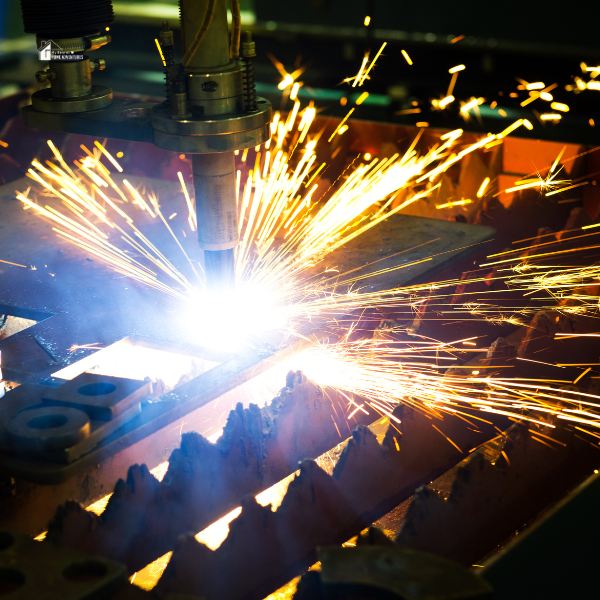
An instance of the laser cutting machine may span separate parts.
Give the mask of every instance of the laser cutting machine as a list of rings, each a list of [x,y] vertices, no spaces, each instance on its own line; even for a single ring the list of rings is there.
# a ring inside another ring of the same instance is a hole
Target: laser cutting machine
[[[98,266],[84,249],[67,247],[44,220],[35,219],[14,200],[13,184],[0,187],[0,284],[0,312],[21,323],[16,333],[0,340],[5,379],[19,385],[0,400],[0,444],[0,478],[0,593],[42,596],[50,589],[65,598],[154,598],[127,583],[127,576],[178,545],[174,563],[157,592],[172,600],[194,591],[213,600],[230,584],[231,598],[261,598],[317,560],[314,545],[338,544],[393,509],[379,525],[391,530],[405,519],[409,551],[390,548],[390,540],[372,528],[362,534],[352,563],[339,547],[318,550],[323,574],[305,574],[297,599],[347,593],[350,586],[372,586],[387,595],[426,595],[433,580],[440,596],[490,598],[491,585],[467,568],[561,492],[571,489],[597,465],[596,456],[571,436],[547,449],[520,426],[480,420],[466,428],[462,416],[448,416],[435,431],[428,417],[399,409],[386,434],[382,420],[370,423],[359,408],[356,421],[372,426],[351,433],[342,413],[339,430],[331,399],[297,373],[279,377],[284,388],[266,408],[249,407],[243,386],[303,347],[302,342],[264,343],[238,351],[220,351],[185,342],[169,318],[182,305]],[[21,114],[28,127],[49,131],[116,139],[145,142],[163,151],[191,156],[199,244],[212,290],[230,292],[235,280],[233,257],[239,236],[234,155],[268,141],[271,104],[254,93],[253,39],[240,33],[239,6],[231,0],[232,33],[229,41],[225,0],[181,0],[182,63],[175,64],[174,36],[167,22],[157,34],[167,94],[163,103],[114,97],[110,88],[92,84],[92,73],[112,66],[86,55],[109,44],[113,17],[110,0],[22,1],[24,22],[50,66],[35,77],[51,87],[36,92]],[[475,198],[482,179],[512,181],[528,172],[522,163],[534,150],[554,158],[563,145],[547,143],[541,151],[532,140],[507,140],[505,146],[478,153],[446,179],[474,203],[432,202],[408,215],[397,214],[330,256],[339,270],[363,274],[366,265],[375,264],[380,276],[369,281],[371,290],[431,281],[433,276],[461,278],[455,296],[470,299],[473,250],[487,248],[497,226],[501,244],[551,225],[556,231],[585,217],[564,204],[532,215],[529,195]],[[544,357],[555,331],[571,332],[569,319],[554,313],[539,319],[457,368],[473,374],[502,362],[524,377],[534,365],[545,378]],[[349,121],[346,136],[336,149],[336,177],[342,177],[350,147],[360,152],[388,148],[417,135],[416,129]],[[204,528],[242,504],[242,519],[231,526],[239,546],[204,555],[191,536],[178,541],[180,534]],[[520,548],[541,572],[555,546],[538,539],[553,530],[566,533],[557,544],[569,549],[571,528],[562,504]],[[252,496],[293,473],[302,459],[319,457],[323,472],[306,460],[280,514],[258,506]],[[511,540],[507,560],[491,564],[489,580],[505,599],[529,589],[509,585],[523,569]],[[460,540],[464,566],[418,554],[419,545],[434,552]],[[577,506],[596,502],[599,479],[594,476],[573,494]],[[427,335],[426,303],[409,310],[411,334]],[[68,498],[89,506],[115,491],[109,514],[96,518]],[[217,445],[204,428],[219,413],[226,416],[225,434]],[[491,343],[500,327],[483,321],[470,333]],[[534,340],[533,362],[520,362],[509,351]],[[313,341],[329,339],[316,318],[301,334]],[[142,462],[156,475],[169,459],[169,478],[159,485]],[[29,539],[45,531],[52,517],[51,541],[44,544]],[[175,187],[154,180],[163,199],[166,204]],[[421,486],[433,481],[451,497],[449,501]],[[433,146],[441,133],[424,130],[420,141]],[[332,130],[341,123],[321,117],[315,129]],[[572,143],[562,155],[576,158],[584,150]],[[453,528],[465,514],[474,519],[457,534]],[[595,555],[572,553],[584,569]],[[435,521],[457,507],[459,518]],[[508,493],[484,494],[508,482]],[[584,167],[573,159],[568,176]],[[10,144],[23,130],[14,124]],[[31,133],[31,155],[40,149]],[[209,583],[196,587],[198,572]],[[596,535],[596,523],[590,524],[587,537]]]
[[[50,87],[33,94],[31,105],[23,110],[25,123],[34,128],[89,134],[141,141],[151,141],[160,148],[179,153],[190,153],[192,157],[198,228],[198,242],[204,253],[208,286],[231,288],[234,284],[234,249],[239,242],[235,182],[234,152],[260,145],[268,140],[272,106],[266,99],[256,96],[254,78],[255,46],[248,31],[240,46],[241,26],[238,1],[232,2],[233,25],[230,43],[228,32],[226,0],[181,1],[181,63],[175,64],[173,34],[166,21],[158,37],[166,77],[166,99],[162,104],[139,103],[134,107],[115,99],[110,88],[92,84],[92,71],[107,68],[103,59],[91,60],[84,52],[95,51],[110,42],[109,27],[113,20],[111,0],[96,2],[67,1],[47,3],[25,0],[22,4],[25,32],[36,34],[40,52],[48,52],[49,68],[36,74],[38,82],[50,82]]]
[[[19,404],[32,394],[27,407],[81,410],[92,420],[77,425],[72,412],[59,415],[39,414],[48,421],[74,418],[70,437],[52,441],[52,460],[40,459],[41,434],[22,422],[16,435],[27,457],[10,451],[0,457],[4,473],[17,478],[17,491],[5,508],[5,523],[33,534],[45,526],[57,507],[68,496],[88,505],[102,497],[134,462],[144,462],[152,468],[164,462],[179,443],[182,431],[197,430],[210,414],[210,404],[298,350],[303,341],[267,340],[237,351],[220,351],[204,347],[202,339],[183,341],[188,323],[171,319],[183,310],[176,300],[136,286],[87,260],[80,250],[46,241],[56,239],[51,224],[34,219],[15,202],[2,204],[6,221],[13,224],[3,235],[2,245],[12,255],[29,256],[45,274],[18,267],[11,270],[0,300],[3,312],[34,324],[1,342],[4,378],[22,384],[6,396]],[[83,53],[108,43],[112,16],[108,1],[96,12],[90,8],[96,4],[57,4],[51,18],[35,11],[37,4],[24,4],[25,28],[39,36],[38,47],[57,56],[37,77],[51,86],[33,94],[31,105],[22,109],[23,121],[32,128],[20,138],[39,139],[36,130],[95,136],[151,143],[138,145],[142,156],[191,154],[198,215],[198,233],[208,272],[217,287],[232,282],[232,250],[238,238],[233,162],[236,151],[255,147],[269,139],[270,103],[254,95],[252,79],[253,44],[246,36],[240,45],[243,62],[229,58],[237,54],[237,15],[233,5],[233,46],[228,43],[225,3],[182,3],[183,58],[189,66],[174,65],[173,35],[166,24],[158,35],[169,95],[164,103],[114,98],[110,89],[92,84],[90,72],[105,65],[101,58],[93,62]],[[415,265],[372,283],[380,287],[414,280],[468,254],[471,246],[490,238],[492,228],[398,215],[371,235],[338,251],[332,258],[344,269],[356,270],[375,260],[382,269],[396,265],[398,250],[402,260],[416,261]],[[351,138],[390,143],[399,136],[396,128],[357,124]],[[179,363],[175,380],[167,391],[153,384],[172,363]],[[328,336],[316,318],[300,334],[318,340]],[[79,393],[78,389],[101,391],[107,383],[116,388],[104,399]],[[133,383],[130,370],[113,366],[146,363],[146,367]],[[174,191],[168,182],[153,181],[166,203]],[[422,239],[434,257],[424,262],[418,240]],[[237,399],[218,400],[224,417]],[[113,380],[98,364],[107,356]],[[339,126],[334,120],[317,121],[318,128]],[[337,169],[343,169],[344,148],[340,147]],[[11,420],[13,410],[8,402],[4,421]],[[139,384],[149,375],[153,386]],[[67,19],[69,6],[77,19]],[[58,389],[64,398],[53,397]]]

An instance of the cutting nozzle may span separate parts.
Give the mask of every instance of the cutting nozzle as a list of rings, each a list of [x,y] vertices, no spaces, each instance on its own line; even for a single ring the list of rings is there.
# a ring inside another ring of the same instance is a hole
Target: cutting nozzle
[[[208,292],[222,292],[233,291],[235,284],[234,257],[234,249],[228,249],[224,250],[210,251],[204,250],[207,287]]]

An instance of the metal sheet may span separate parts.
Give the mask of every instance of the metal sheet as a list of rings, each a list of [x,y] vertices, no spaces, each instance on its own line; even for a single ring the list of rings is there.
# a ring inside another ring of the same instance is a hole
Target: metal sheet
[[[21,203],[13,199],[15,189],[26,189],[29,180],[19,180],[0,188],[0,259],[29,266],[25,268],[0,263],[0,311],[26,316],[49,316],[45,320],[0,342],[5,377],[16,381],[37,383],[86,354],[68,352],[73,344],[94,344],[107,346],[129,336],[146,339],[148,343],[182,351],[182,341],[177,328],[169,327],[169,316],[182,309],[181,302],[117,274],[86,252],[58,238],[52,230],[52,225],[24,210]],[[221,363],[171,392],[167,402],[143,405],[141,414],[87,455],[70,465],[42,465],[19,458],[6,462],[6,456],[0,456],[0,473],[47,484],[43,494],[36,484],[23,484],[17,496],[7,503],[3,521],[28,530],[43,523],[59,502],[70,496],[88,504],[105,494],[134,462],[144,462],[151,468],[165,460],[179,443],[181,430],[177,425],[207,403],[270,367],[274,359],[283,358],[296,349],[284,341],[283,335],[238,354],[215,354],[199,345],[184,350]],[[403,261],[411,263],[436,254],[430,260],[377,277],[377,287],[388,287],[426,279],[435,271],[450,265],[494,234],[492,228],[399,215],[395,216],[332,254],[324,264],[335,265],[342,272],[388,257],[369,268],[380,270]],[[137,224],[178,267],[186,262],[163,226],[142,219]],[[172,182],[147,179],[145,184],[157,193],[165,210],[180,188]],[[201,258],[195,240],[190,236],[182,242],[193,261]],[[20,517],[21,513],[37,514],[36,523]],[[319,324],[313,323],[303,334],[318,332]]]
[[[26,189],[29,180],[19,180],[0,188],[0,255],[1,259],[29,266],[25,268],[1,264],[0,309],[12,314],[25,312],[53,316],[0,342],[6,377],[22,380],[30,373],[37,373],[28,380],[39,381],[58,369],[57,365],[71,364],[76,357],[68,351],[72,345],[98,343],[103,347],[133,334],[179,344],[183,341],[177,331],[169,327],[169,315],[182,308],[179,301],[115,273],[86,251],[58,238],[49,223],[24,210],[19,201],[9,199],[15,189]],[[452,263],[493,235],[493,230],[487,227],[400,215],[395,215],[329,255],[319,268],[335,266],[341,272],[362,268],[352,276],[431,258],[423,262],[382,274],[368,283],[382,289],[416,281]],[[162,224],[144,218],[135,219],[141,229],[170,259],[176,267],[186,268],[186,261]],[[47,352],[47,369],[32,364],[16,350],[27,340],[33,340]],[[168,211],[168,204],[179,192],[179,186],[170,182],[148,179],[145,184],[160,196],[164,211]],[[192,260],[201,260],[195,239],[190,236],[181,242]],[[221,354],[221,360],[234,358]],[[136,177],[128,177],[135,186]]]

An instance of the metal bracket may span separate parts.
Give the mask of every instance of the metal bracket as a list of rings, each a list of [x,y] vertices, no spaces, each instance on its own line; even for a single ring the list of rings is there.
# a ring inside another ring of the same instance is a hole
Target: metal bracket
[[[100,557],[81,553],[65,547],[59,548],[52,544],[35,541],[27,536],[0,528],[0,595],[8,594],[13,600],[48,600],[58,598],[65,600],[92,600],[92,598],[107,598],[127,582],[127,572],[124,566],[119,563]]]

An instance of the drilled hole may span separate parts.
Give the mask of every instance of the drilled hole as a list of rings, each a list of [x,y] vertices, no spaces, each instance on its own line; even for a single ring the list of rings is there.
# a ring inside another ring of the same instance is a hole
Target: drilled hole
[[[15,540],[14,536],[7,532],[0,531],[0,551],[5,550],[9,548],[14,544]]]
[[[75,582],[87,582],[99,580],[106,576],[107,572],[107,566],[102,562],[95,560],[86,561],[74,563],[65,568],[63,575],[68,581]]]
[[[97,382],[82,386],[78,388],[78,393],[85,396],[98,396],[105,395],[109,394],[113,392],[117,389],[115,385],[109,383],[103,382]]]
[[[46,415],[35,417],[31,419],[27,423],[28,427],[34,429],[50,429],[54,428],[61,427],[67,423],[68,419],[64,415],[60,414],[55,415],[49,414],[51,415]]]
[[[26,579],[23,573],[15,569],[8,569],[2,568],[0,571],[0,596],[8,595],[15,591],[24,585]]]

